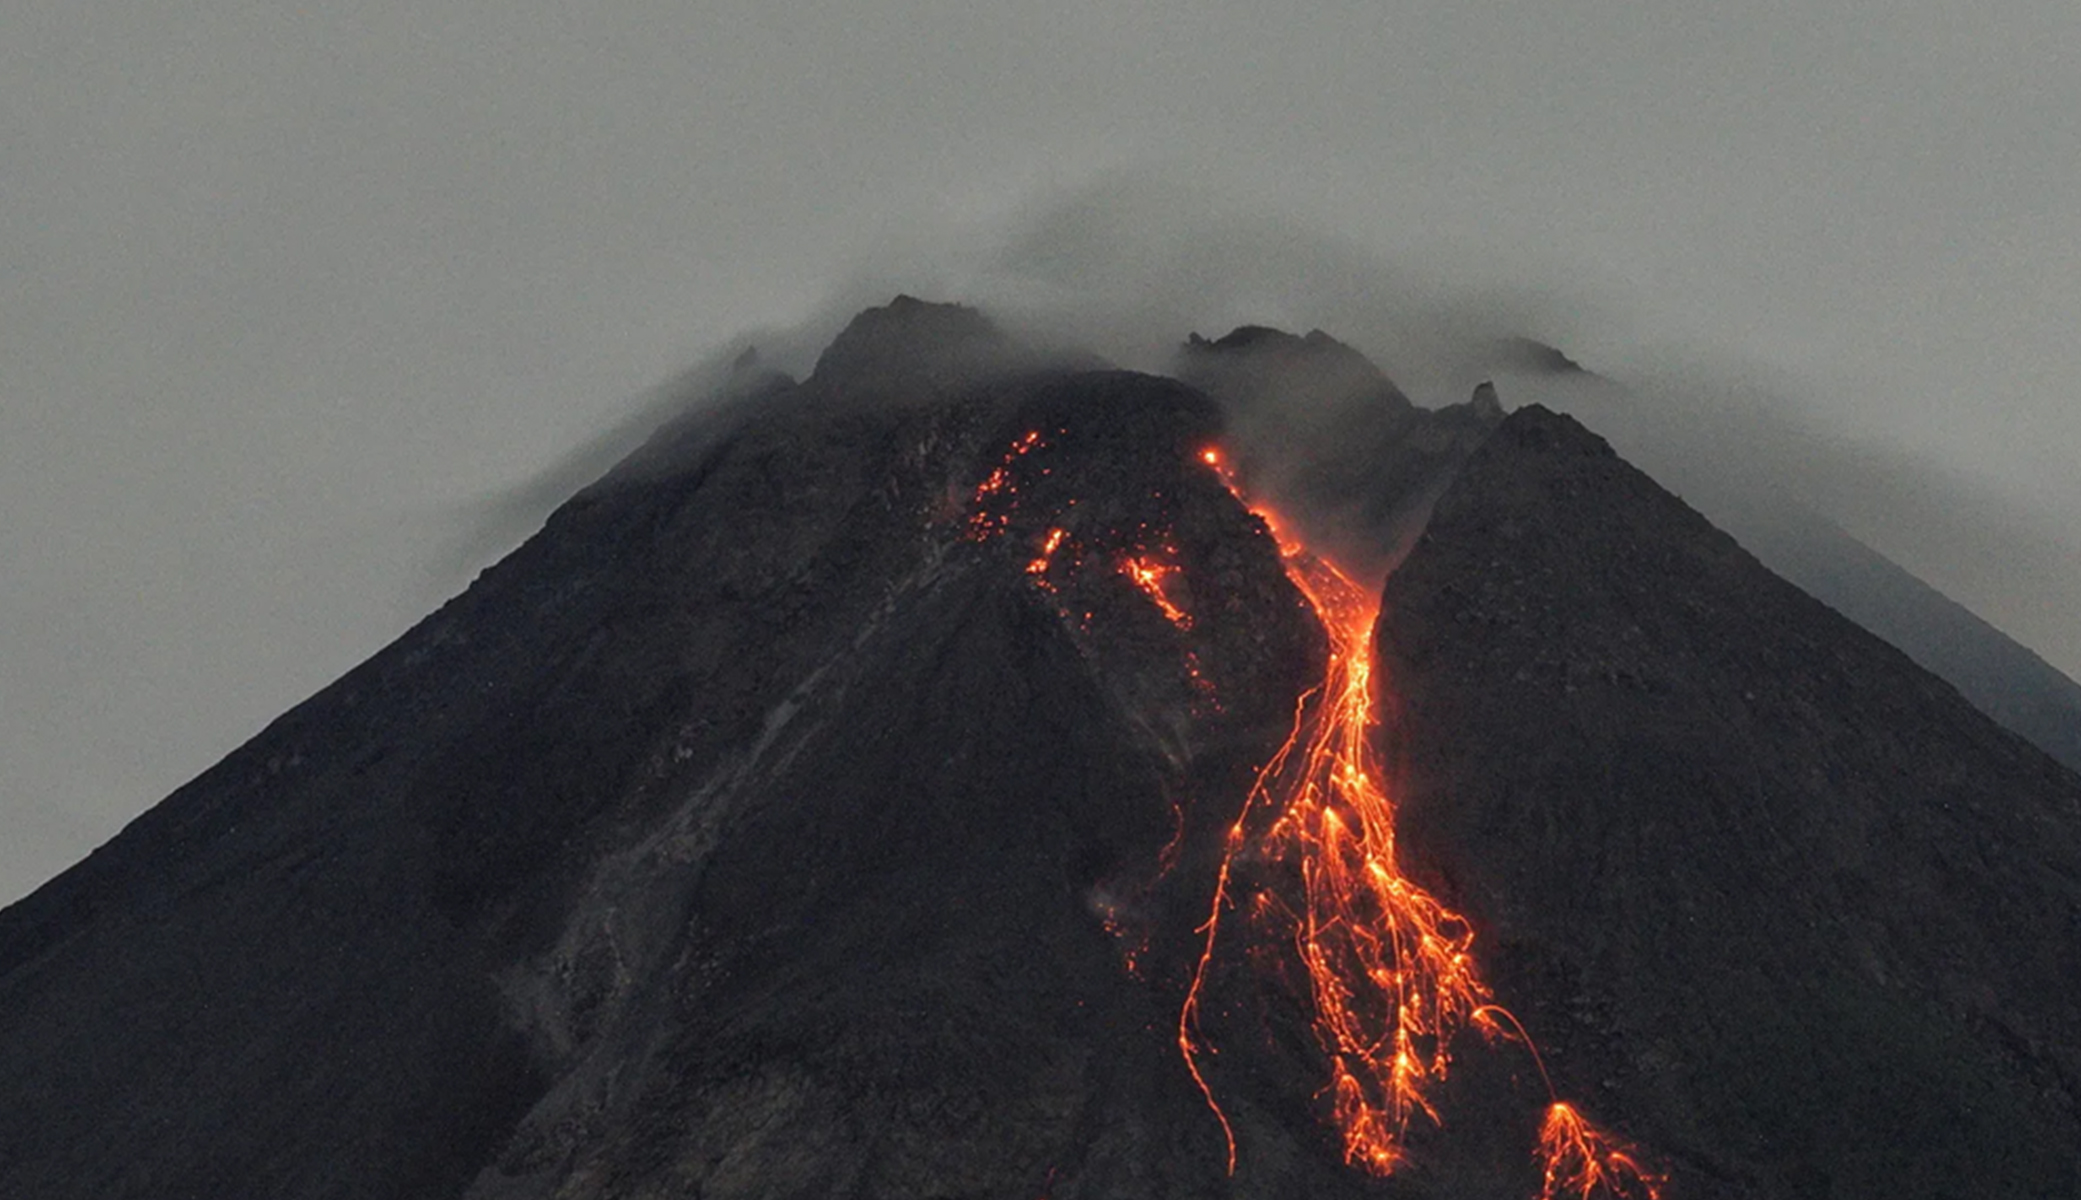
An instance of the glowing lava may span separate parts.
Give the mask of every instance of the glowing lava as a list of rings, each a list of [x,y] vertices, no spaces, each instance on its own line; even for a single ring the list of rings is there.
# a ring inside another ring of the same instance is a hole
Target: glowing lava
[[[971,513],[967,528],[968,540],[981,542],[1004,532],[1009,526],[1013,509],[1016,504],[1016,469],[1021,459],[1046,443],[1040,430],[1032,430],[1022,435],[1011,444],[999,463],[976,487],[970,503]]]
[[[1539,1140],[1539,1155],[1545,1171],[1539,1200],[1593,1200],[1601,1195],[1625,1200],[1658,1200],[1664,1178],[1649,1171],[1640,1162],[1636,1150],[1593,1128],[1566,1102],[1554,1101],[1549,1107]]]
[[[1058,526],[1049,530],[1036,554],[1026,565],[1026,573],[1034,578],[1036,584],[1048,590],[1053,590],[1048,577],[1055,556],[1062,546],[1068,532]]]
[[[1229,866],[1245,844],[1255,809],[1276,814],[1255,848],[1266,857],[1299,862],[1303,893],[1299,908],[1269,896],[1257,910],[1285,923],[1312,989],[1315,1034],[1330,1062],[1329,1098],[1348,1162],[1384,1176],[1403,1161],[1406,1128],[1418,1111],[1437,1119],[1425,1090],[1448,1070],[1450,1040],[1469,1023],[1493,1032],[1489,995],[1470,958],[1472,935],[1464,921],[1404,876],[1396,860],[1392,811],[1372,746],[1375,654],[1371,637],[1379,606],[1369,591],[1283,534],[1277,521],[1258,509],[1278,538],[1288,574],[1320,618],[1331,642],[1324,684],[1303,699],[1290,738],[1258,776],[1241,817],[1231,831],[1198,970],[1180,1019],[1179,1043],[1217,1114],[1221,1111],[1199,1070],[1198,1007],[1224,909],[1231,906]]]
[[[1261,891],[1252,898],[1252,918],[1275,923],[1292,944],[1310,982],[1316,1038],[1330,1063],[1326,1094],[1348,1163],[1383,1176],[1405,1162],[1407,1128],[1417,1114],[1439,1121],[1427,1091],[1448,1074],[1454,1037],[1470,1025],[1492,1040],[1518,1023],[1494,1003],[1472,957],[1473,934],[1465,920],[1404,875],[1396,855],[1393,811],[1373,744],[1376,657],[1373,636],[1380,608],[1375,595],[1285,532],[1271,512],[1257,508],[1278,541],[1287,574],[1318,615],[1330,641],[1324,683],[1300,699],[1292,733],[1258,776],[1227,841],[1199,959],[1178,1023],[1178,1041],[1188,1067],[1225,1131],[1231,1172],[1236,1151],[1233,1129],[1201,1070],[1201,1056],[1211,1050],[1199,1033],[1200,1008],[1225,911],[1233,907],[1234,865],[1246,848],[1269,860],[1297,863],[1302,883],[1299,905]],[[1546,1183],[1540,1200],[1657,1197],[1659,1184],[1623,1145],[1595,1130],[1570,1107],[1555,1100],[1538,1148]],[[1217,450],[1201,456],[1241,498]]]
[[[1314,1034],[1329,1064],[1323,1092],[1349,1164],[1383,1177],[1406,1162],[1408,1129],[1417,1115],[1439,1122],[1429,1091],[1449,1073],[1454,1039],[1471,1026],[1491,1041],[1506,1037],[1528,1048],[1543,1080],[1546,1068],[1516,1018],[1495,1004],[1472,956],[1474,935],[1466,920],[1407,878],[1398,862],[1392,805],[1374,744],[1378,597],[1287,532],[1272,512],[1254,506],[1278,542],[1286,574],[1316,613],[1330,642],[1324,682],[1299,698],[1288,739],[1258,774],[1226,838],[1200,951],[1175,1032],[1186,1065],[1224,1131],[1230,1172],[1237,1166],[1235,1132],[1201,1066],[1214,1049],[1201,1032],[1200,1017],[1225,916],[1237,906],[1238,864],[1246,859],[1292,867],[1299,889],[1250,884],[1247,921],[1274,946],[1290,945],[1309,982]],[[1551,1092],[1535,1155],[1544,1178],[1539,1200],[1659,1200],[1664,1179],[1643,1166],[1638,1150],[1599,1130]],[[1173,547],[1141,525],[1131,536],[1106,535],[1117,570],[1183,635],[1195,624],[1174,593],[1180,572]],[[1037,429],[1018,437],[973,492],[965,537],[984,543],[1010,532],[1026,457],[1047,444]],[[1053,523],[1039,539],[1023,571],[1071,619],[1058,585],[1074,579],[1093,546]],[[1199,455],[1239,500],[1243,498],[1218,449]],[[1184,664],[1195,685],[1212,693],[1188,644]],[[1177,836],[1158,858],[1167,873],[1184,831],[1182,813]],[[1126,966],[1139,977],[1140,942],[1125,949]],[[1127,936],[1108,903],[1104,923],[1116,936]],[[1093,613],[1080,609],[1087,633]]]
[[[1191,616],[1171,599],[1168,591],[1171,579],[1177,574],[1177,566],[1165,558],[1145,553],[1122,558],[1120,569],[1125,576],[1139,588],[1171,623],[1181,629],[1190,630],[1192,623]]]

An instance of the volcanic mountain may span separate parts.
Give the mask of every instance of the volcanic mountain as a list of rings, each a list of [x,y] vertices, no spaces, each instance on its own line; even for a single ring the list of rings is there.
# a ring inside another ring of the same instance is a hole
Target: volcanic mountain
[[[800,382],[747,365],[726,393],[669,425],[442,609],[150,811],[86,860],[0,915],[0,1195],[50,1197],[1924,1197],[2081,1195],[2081,779],[1885,643],[1792,586],[1566,416],[1493,396],[1429,412],[1335,339],[1252,328],[1184,346],[1174,378],[1046,360],[968,309],[903,299],[859,315]]]
[[[1527,340],[1497,345],[1488,357],[1498,377],[1515,395],[1534,396],[1612,434],[1630,457],[1737,539],[1769,568],[1889,642],[1954,686],[1982,711],[2025,737],[2071,768],[2081,772],[2081,685],[1851,533],[1801,493],[1813,485],[1770,465],[1784,455],[1782,441],[1816,436],[1777,417],[1758,417],[1754,400],[1725,396],[1718,404],[1627,386],[1585,369],[1551,347]]]

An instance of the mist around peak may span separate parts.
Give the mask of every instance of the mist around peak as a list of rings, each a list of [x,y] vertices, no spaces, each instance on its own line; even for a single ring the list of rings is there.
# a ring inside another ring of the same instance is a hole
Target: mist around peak
[[[1356,392],[1434,411],[1462,404],[1487,380],[1505,411],[1533,401],[1574,413],[1712,518],[1734,519],[1742,508],[1794,501],[1900,562],[2070,674],[2081,670],[2081,636],[2065,617],[2081,588],[2081,542],[2016,491],[1973,479],[1902,440],[1890,425],[1854,424],[1839,385],[1771,370],[1706,337],[1674,342],[1624,300],[1625,289],[1592,265],[1540,259],[1389,230],[1373,242],[1244,206],[1155,168],[1111,171],[1068,187],[998,197],[978,215],[936,212],[878,231],[874,247],[834,271],[825,299],[794,319],[745,331],[630,407],[626,418],[538,473],[454,519],[459,529],[429,573],[428,598],[449,593],[575,490],[636,448],[648,432],[730,392],[728,365],[753,346],[762,370],[810,378],[858,317],[901,298],[958,304],[990,324],[1007,345],[1024,365],[1189,373],[1195,344],[1286,336],[1305,349],[1317,337],[1344,349],[1312,360],[1318,368],[1232,412],[1232,431],[1276,490],[1324,492],[1287,486],[1324,445],[1349,450],[1334,435]]]

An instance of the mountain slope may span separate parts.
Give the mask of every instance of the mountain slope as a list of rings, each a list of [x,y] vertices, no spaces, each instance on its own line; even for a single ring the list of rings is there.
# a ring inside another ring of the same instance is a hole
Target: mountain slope
[[[1778,578],[1575,424],[1530,407],[1501,422],[1492,398],[1428,414],[1335,340],[1248,329],[1186,350],[1198,384],[1037,358],[972,310],[904,299],[859,315],[801,382],[747,368],[725,397],[668,425],[459,597],[0,917],[0,1196],[153,1197],[1395,1197],[1418,1200],[1537,1195],[1542,1081],[1500,1017],[1492,1054],[1466,1036],[1389,1177],[1350,1167],[1294,900],[1323,869],[1256,786],[1370,627],[1370,594],[1332,639],[1293,566],[1312,559],[1237,500],[1220,442],[1312,546],[1319,536],[1392,575],[1378,632],[1401,800],[1399,865],[1467,912],[1480,972],[1538,1040],[1560,1091],[1672,1172],[1675,1198],[2075,1194],[2081,783],[1895,652]],[[1336,727],[1366,739],[1364,689]],[[1381,998],[1396,981],[1334,977]]]
[[[2081,772],[2081,685],[1928,584],[1833,524],[1789,507],[1781,512],[1729,515],[1725,524],[1771,568],[1896,647],[1952,685],[1984,713],[2028,739],[2074,771]]]
[[[1827,468],[1843,465],[1810,445],[1815,435],[1737,397],[1682,396],[1635,390],[1581,368],[1550,346],[1524,340],[1499,347],[1493,362],[1512,400],[1537,402],[1575,416],[1611,438],[1622,454],[1733,535],[1765,565],[1903,651],[1954,686],[1981,710],[2077,771],[2081,771],[2081,686],[2031,651],[1817,512],[1800,493],[1799,471],[1833,489],[1844,486]]]
[[[1414,856],[1484,930],[1500,991],[1545,1045],[1555,1079],[1676,1160],[1685,1196],[2070,1196],[2081,1188],[2081,780],[1976,711],[1943,682],[1778,577],[1572,421],[1533,405],[1514,413],[1464,468],[1388,589],[1381,633],[1404,783],[1402,830]]]
[[[800,386],[775,378],[738,403],[671,426],[459,598],[153,810],[85,862],[0,917],[0,1194],[51,1196],[219,1197],[998,1194],[1041,1191],[1050,1175],[1098,1192],[1218,1187],[1221,1136],[1162,1029],[1211,867],[1204,847],[1282,729],[1321,647],[1262,530],[1193,459],[1219,418],[1206,398],[1160,378],[1033,368],[971,311],[905,301],[862,315]],[[1320,1129],[1264,1119],[1256,1188],[1333,1194],[1350,1186]],[[1188,632],[1167,621],[1111,560],[1157,539],[1209,618]],[[1028,570],[1043,519],[1066,522],[1090,569],[1066,562],[1044,590]],[[1138,979],[1121,964],[1130,936],[1153,944]],[[1021,490],[971,497],[1001,469]],[[1177,896],[1153,888],[1169,845]]]

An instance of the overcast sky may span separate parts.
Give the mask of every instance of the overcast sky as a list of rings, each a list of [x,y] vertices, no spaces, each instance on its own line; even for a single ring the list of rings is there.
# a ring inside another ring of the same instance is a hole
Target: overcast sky
[[[833,294],[865,300],[881,285],[1013,295],[1155,285],[1169,338],[1246,319],[1318,324],[1380,355],[1398,343],[1358,294],[1392,280],[1548,339],[1620,376],[1699,364],[1752,383],[1859,456],[1915,468],[2019,532],[1970,547],[1873,526],[1864,534],[2072,674],[2081,671],[2081,470],[2081,10],[2068,0],[1716,0],[1259,4],[1116,0],[801,3],[787,0],[373,0],[304,6],[242,0],[7,0],[0,13],[0,903],[21,895],[403,629],[468,576],[454,557],[487,508],[640,410],[650,389],[753,327],[831,321]],[[1461,381],[1383,361],[1426,404]],[[1339,276],[1336,254],[1372,264]]]

